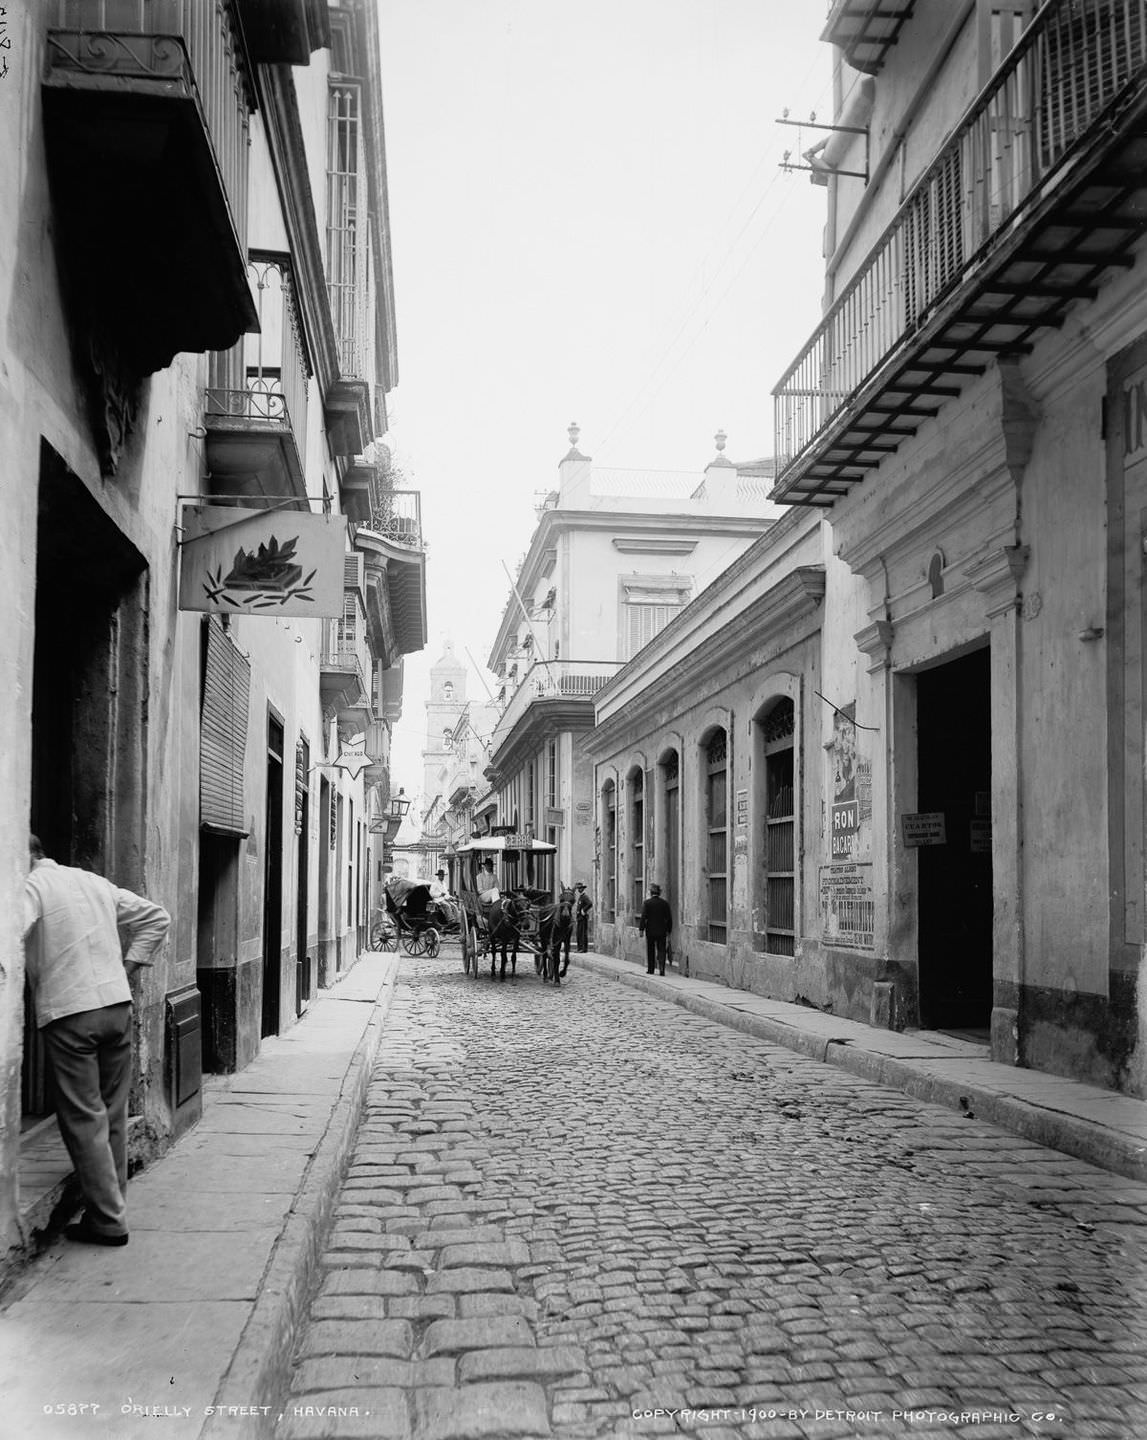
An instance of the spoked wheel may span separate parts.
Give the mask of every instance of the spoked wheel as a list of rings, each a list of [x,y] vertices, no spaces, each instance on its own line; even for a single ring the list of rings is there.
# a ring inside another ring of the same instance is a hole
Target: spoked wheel
[[[464,974],[469,974],[473,957],[476,971],[476,959],[473,935],[468,916],[463,912],[461,923],[460,944]]]
[[[408,956],[421,956],[427,948],[424,932],[414,931],[405,936],[403,940],[403,948]]]
[[[428,958],[436,958],[440,951],[441,938],[437,928],[431,927],[424,932],[425,943],[424,952]]]

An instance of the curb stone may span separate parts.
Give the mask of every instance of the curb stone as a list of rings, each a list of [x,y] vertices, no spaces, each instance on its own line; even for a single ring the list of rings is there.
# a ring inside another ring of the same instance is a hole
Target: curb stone
[[[299,1325],[306,1318],[308,1302],[319,1271],[319,1259],[332,1221],[342,1179],[358,1130],[360,1115],[397,983],[399,966],[394,964],[375,999],[373,1015],[349,1065],[329,1123],[307,1167],[304,1178],[272,1252],[250,1316],[214,1400],[213,1407],[273,1407],[288,1388],[290,1360]],[[275,1416],[269,1415],[240,1421],[216,1414],[206,1420],[198,1440],[254,1440],[275,1433]]]

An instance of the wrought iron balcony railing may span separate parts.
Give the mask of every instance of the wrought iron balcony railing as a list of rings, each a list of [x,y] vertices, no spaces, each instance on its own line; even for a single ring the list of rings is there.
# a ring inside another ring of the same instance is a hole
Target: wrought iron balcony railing
[[[624,662],[620,661],[590,661],[554,660],[537,662],[526,670],[520,683],[508,698],[492,738],[491,749],[495,751],[533,703],[540,701],[558,699],[590,699],[609,681]]]
[[[1081,157],[1108,143],[1110,122],[1140,97],[1147,75],[1147,4],[1142,0],[1047,0],[994,77],[903,203],[892,222],[774,391],[779,499],[794,499],[793,478],[865,385],[902,363],[913,341],[969,282],[982,280],[987,262],[1011,242],[1027,220],[1072,181]],[[991,286],[1021,340],[1048,317],[1048,309],[1021,303],[1042,297],[1062,307],[1087,289],[1049,293],[1037,274],[1026,283],[1011,277]],[[1006,350],[1007,339],[965,349]],[[899,412],[910,417],[933,413],[907,404]],[[1031,253],[1032,270],[1057,258]],[[939,362],[930,367],[938,374],[962,369]],[[1096,248],[1089,253],[1099,269],[1105,256]],[[873,444],[870,451],[896,447]]]
[[[411,490],[398,491],[379,489],[372,498],[371,516],[367,528],[389,540],[416,549],[422,549],[420,492]]]

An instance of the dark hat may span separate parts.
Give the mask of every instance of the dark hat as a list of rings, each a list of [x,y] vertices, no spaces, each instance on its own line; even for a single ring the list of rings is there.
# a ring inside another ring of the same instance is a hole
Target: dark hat
[[[576,882],[574,889],[583,890],[587,887],[584,882]]]
[[[446,872],[444,869],[440,869],[436,872],[436,876],[442,876],[446,874]]]
[[[661,895],[661,886],[653,882],[650,886],[650,890],[653,895]]]

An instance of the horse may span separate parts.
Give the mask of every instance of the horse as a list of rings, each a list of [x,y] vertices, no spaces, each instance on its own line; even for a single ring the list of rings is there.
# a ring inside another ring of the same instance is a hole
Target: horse
[[[551,903],[540,911],[540,960],[539,969],[543,980],[552,979],[555,986],[560,986],[560,977],[566,974],[569,964],[571,939],[573,931],[575,892],[568,886],[563,884],[556,902]],[[559,957],[564,951],[564,958],[559,970]]]
[[[511,894],[494,901],[491,906],[487,923],[487,938],[491,959],[491,979],[495,978],[497,954],[500,947],[501,961],[500,980],[505,981],[508,951],[512,975],[516,975],[516,964],[520,932],[520,923],[525,917],[527,906],[521,897]]]

